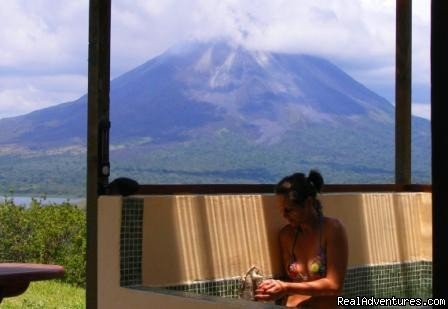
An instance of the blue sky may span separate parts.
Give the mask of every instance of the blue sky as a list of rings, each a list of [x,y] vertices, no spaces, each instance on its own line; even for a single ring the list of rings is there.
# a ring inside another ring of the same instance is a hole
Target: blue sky
[[[250,48],[292,53],[307,53],[325,57],[339,66],[353,77],[392,102],[394,97],[395,43],[395,0],[214,0],[112,0],[111,78],[116,77],[155,56],[180,41],[191,39],[210,39],[220,35],[231,38]],[[15,116],[53,105],[76,99],[87,92],[88,0],[2,0],[0,6],[0,118]],[[420,0],[413,2],[413,113],[429,119],[430,86],[429,53],[430,21],[430,1]]]

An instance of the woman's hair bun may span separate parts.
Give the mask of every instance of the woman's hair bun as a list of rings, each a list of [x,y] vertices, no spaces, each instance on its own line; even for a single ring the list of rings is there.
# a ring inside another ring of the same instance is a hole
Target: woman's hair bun
[[[275,194],[281,194],[286,195],[292,201],[299,203],[303,202],[306,198],[310,196],[314,198],[316,197],[317,193],[320,193],[324,183],[322,175],[317,170],[311,170],[308,176],[302,173],[295,173],[291,175],[284,177],[275,187]]]
[[[321,192],[321,190],[324,184],[324,181],[322,176],[319,171],[314,170],[310,170],[309,174],[307,178],[309,182],[313,185],[316,190],[316,192]]]

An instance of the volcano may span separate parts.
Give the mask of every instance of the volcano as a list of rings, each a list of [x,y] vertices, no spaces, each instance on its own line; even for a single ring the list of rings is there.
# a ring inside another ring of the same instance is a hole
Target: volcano
[[[239,44],[217,40],[209,42],[189,42],[178,44],[160,55],[111,81],[110,100],[112,173],[133,177],[145,183],[184,183],[275,182],[281,176],[297,170],[317,168],[332,182],[393,182],[394,166],[394,108],[392,104],[357,81],[326,59],[310,55],[277,53],[248,49]],[[87,96],[78,99],[24,115],[0,120],[0,156],[11,155],[45,158],[50,155],[84,155],[86,142]],[[413,168],[418,181],[429,180],[430,137],[429,121],[413,116]]]

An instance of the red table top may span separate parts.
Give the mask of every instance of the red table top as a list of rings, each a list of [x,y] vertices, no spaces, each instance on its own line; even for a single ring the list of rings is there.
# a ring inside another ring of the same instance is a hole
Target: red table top
[[[62,266],[54,265],[39,264],[17,263],[0,263],[0,285],[8,284],[12,281],[33,281],[50,279],[59,278],[63,277],[64,273],[64,269]]]
[[[4,297],[10,297],[19,295],[26,291],[31,281],[47,280],[50,279],[60,278],[64,276],[64,269],[62,266],[41,264],[17,263],[0,263],[0,304]]]

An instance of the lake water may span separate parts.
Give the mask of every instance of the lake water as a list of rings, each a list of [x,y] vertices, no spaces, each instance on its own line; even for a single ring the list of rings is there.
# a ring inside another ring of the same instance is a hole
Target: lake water
[[[85,198],[78,198],[56,197],[46,197],[45,199],[38,197],[34,197],[34,198],[42,203],[42,204],[47,205],[57,203],[55,204],[60,204],[65,202],[69,202],[73,204],[79,205],[85,202]],[[29,206],[33,197],[25,196],[13,196],[12,199],[16,205]],[[8,199],[10,199],[9,196]]]

